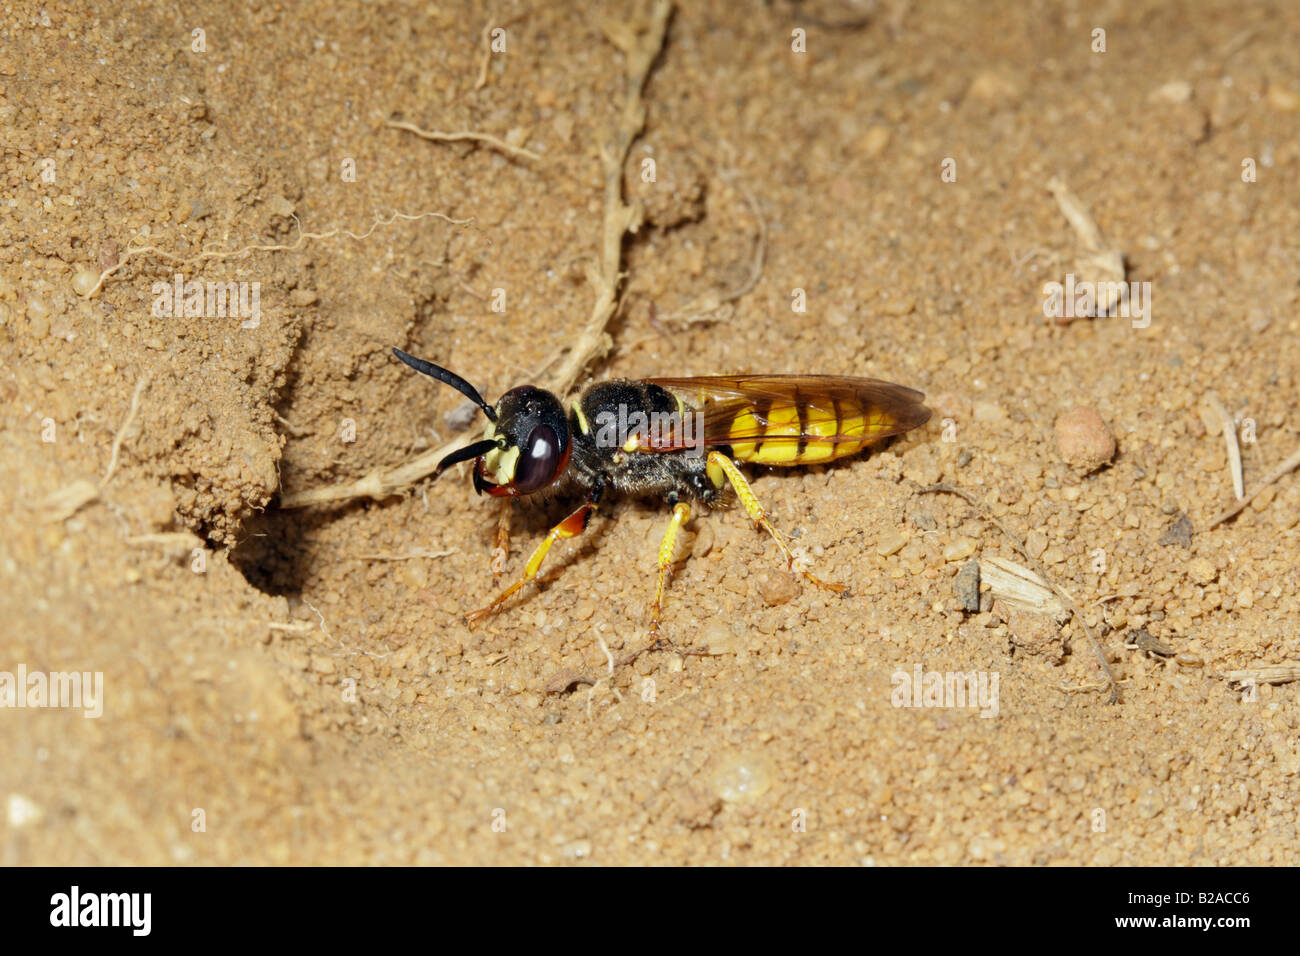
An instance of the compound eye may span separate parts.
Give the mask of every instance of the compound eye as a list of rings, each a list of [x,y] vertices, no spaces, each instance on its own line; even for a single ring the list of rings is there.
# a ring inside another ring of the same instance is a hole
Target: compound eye
[[[555,431],[548,425],[538,425],[531,432],[517,466],[513,481],[514,485],[519,492],[525,494],[533,492],[554,482],[558,477],[566,458]]]

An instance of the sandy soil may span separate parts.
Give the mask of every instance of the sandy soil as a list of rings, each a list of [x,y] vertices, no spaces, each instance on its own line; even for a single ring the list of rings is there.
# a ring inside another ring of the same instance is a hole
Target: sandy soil
[[[625,167],[646,223],[625,245],[625,299],[594,377],[790,371],[872,375],[924,389],[936,413],[929,427],[872,456],[823,470],[751,472],[756,491],[826,577],[853,583],[844,601],[792,583],[772,546],[734,507],[697,518],[665,612],[674,645],[607,673],[607,661],[642,647],[663,507],[626,501],[598,515],[584,541],[558,544],[543,585],[473,632],[460,616],[490,599],[495,506],[475,496],[463,469],[383,500],[283,510],[280,495],[354,480],[454,438],[463,400],[392,361],[393,344],[458,370],[489,394],[542,377],[588,316],[602,213],[600,157],[623,97],[622,56],[601,29],[643,16],[633,2],[583,12],[566,4],[372,3],[230,4],[133,2],[108,7],[58,1],[9,8],[0,24],[0,210],[0,570],[0,672],[102,672],[103,695],[78,707],[0,712],[0,858],[5,863],[457,863],[1296,864],[1297,683],[1242,685],[1231,671],[1300,662],[1300,475],[1283,475],[1234,520],[1206,527],[1235,497],[1212,392],[1239,422],[1247,491],[1296,449],[1300,105],[1300,8],[1292,4],[680,2],[645,92],[646,126]],[[969,557],[1030,561],[966,500],[916,490],[943,480],[984,501],[1077,604],[1120,682],[1114,707],[1080,621],[1018,612],[986,592],[979,612],[964,611],[953,586]],[[1046,184],[1056,176],[1069,186],[1150,293],[1150,325],[1119,318],[1045,319],[1043,283],[1097,269]],[[998,709],[894,706],[894,675],[917,669],[998,676]],[[260,283],[261,319],[152,314],[177,271],[187,280]],[[1118,445],[1111,462],[1085,475],[1062,456],[1055,422],[1076,405],[1094,409]],[[477,142],[434,143],[385,125],[394,118],[426,128],[487,132],[540,155],[536,161]],[[556,502],[516,513],[511,573],[566,505]],[[707,301],[746,286],[759,241],[766,249],[758,283],[722,310]],[[346,235],[392,212],[445,214]],[[291,248],[193,261],[198,254],[253,245]],[[504,26],[506,52],[490,53],[485,27]]]

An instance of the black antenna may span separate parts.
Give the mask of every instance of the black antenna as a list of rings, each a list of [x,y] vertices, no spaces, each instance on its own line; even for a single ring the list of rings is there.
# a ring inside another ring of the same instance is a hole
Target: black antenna
[[[464,379],[449,371],[424,360],[415,357],[393,346],[392,351],[399,360],[416,370],[454,388],[477,404],[492,422],[497,422],[497,416],[493,408],[487,404],[478,391]]]
[[[485,439],[450,453],[440,461],[434,472],[435,477],[441,474],[444,470],[452,465],[477,458],[491,450],[500,447],[499,442],[493,439]]]

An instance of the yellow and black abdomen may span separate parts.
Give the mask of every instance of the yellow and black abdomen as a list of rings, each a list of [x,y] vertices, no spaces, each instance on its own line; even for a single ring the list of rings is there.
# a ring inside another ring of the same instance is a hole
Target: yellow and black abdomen
[[[728,442],[736,459],[765,465],[788,466],[823,463],[856,454],[864,448],[869,425],[877,427],[886,423],[884,419],[861,405],[836,401],[826,408],[797,399],[739,410],[733,419]]]
[[[727,446],[736,460],[774,466],[822,464],[860,453],[866,446],[924,424],[931,416],[920,391],[872,379],[839,376],[732,376],[652,380],[678,394],[704,417],[705,444],[712,447]]]

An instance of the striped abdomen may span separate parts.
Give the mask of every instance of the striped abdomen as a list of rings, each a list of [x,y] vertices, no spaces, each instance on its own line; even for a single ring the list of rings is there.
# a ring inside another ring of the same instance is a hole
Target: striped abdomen
[[[731,376],[651,380],[680,396],[703,415],[705,445],[714,447],[728,445],[736,459],[765,465],[784,466],[819,464],[856,454],[870,444],[925,424],[931,412],[922,402],[924,396],[916,390],[878,380],[838,376],[789,376]]]

